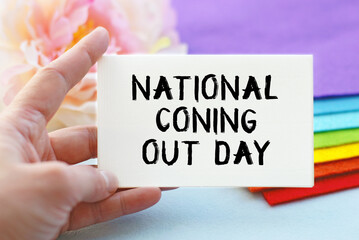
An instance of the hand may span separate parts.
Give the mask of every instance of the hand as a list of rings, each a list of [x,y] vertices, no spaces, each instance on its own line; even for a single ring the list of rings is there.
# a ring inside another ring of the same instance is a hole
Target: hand
[[[60,105],[66,94],[76,83],[82,79],[89,69],[107,49],[109,39],[107,31],[102,28],[98,28],[62,56],[45,67],[35,75],[0,116],[0,235],[2,240],[9,239],[54,239],[62,232],[113,219],[123,215],[136,212],[152,206],[160,199],[161,193],[160,188],[140,188],[120,191],[116,192],[118,185],[118,181],[112,173],[100,171],[90,166],[71,166],[71,165],[97,156],[97,130],[95,126],[77,127],[62,129],[48,134],[46,126]]]

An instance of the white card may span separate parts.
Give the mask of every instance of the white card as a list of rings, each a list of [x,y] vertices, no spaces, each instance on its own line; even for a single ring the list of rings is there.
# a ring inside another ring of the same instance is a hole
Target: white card
[[[99,168],[110,170],[118,175],[120,187],[158,186],[162,187],[185,186],[236,186],[291,187],[312,187],[314,182],[313,169],[313,65],[312,55],[124,55],[120,56],[103,56],[98,65],[98,158]]]

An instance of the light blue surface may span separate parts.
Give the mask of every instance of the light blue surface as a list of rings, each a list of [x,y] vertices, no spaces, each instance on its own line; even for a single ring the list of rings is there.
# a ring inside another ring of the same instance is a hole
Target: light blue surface
[[[97,225],[78,231],[65,234],[59,240],[127,239],[134,240],[141,239],[172,240],[195,239],[211,240],[244,239],[249,240],[253,239],[298,240],[324,239],[331,240],[346,239],[344,240],[359,239],[359,206],[358,202],[359,196],[359,188],[345,191],[274,207],[269,207],[260,194],[249,193],[246,189],[232,188],[184,188],[164,193],[162,199],[156,206],[142,212],[120,218],[113,221]]]
[[[274,239],[299,240],[324,239],[328,240],[347,239],[359,239],[359,205],[357,201],[359,197],[359,188],[277,206],[272,208],[266,203],[261,194],[251,194],[246,189],[234,188],[182,188],[177,190],[163,193],[162,200],[156,205],[148,210],[84,229],[62,235],[59,240],[90,240],[129,239],[133,240],[142,239],[174,240],[191,239],[247,239]],[[314,132],[359,127],[359,111],[352,111],[359,109],[359,96],[319,100],[314,101]]]
[[[314,132],[319,132],[337,130],[341,129],[358,128],[359,126],[359,111],[356,111],[352,112],[348,112],[333,114],[322,115],[314,116]]]
[[[315,99],[314,102],[314,115],[319,115],[323,114],[336,113],[354,111],[358,111],[359,109],[359,96],[350,96],[348,97],[329,98],[327,99]]]

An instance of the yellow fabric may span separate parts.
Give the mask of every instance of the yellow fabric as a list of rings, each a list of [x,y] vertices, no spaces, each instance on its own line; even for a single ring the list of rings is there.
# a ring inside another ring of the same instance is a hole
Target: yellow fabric
[[[327,148],[323,148],[314,150],[314,161],[315,163],[319,163],[333,161],[337,160],[350,158],[354,157],[359,156],[359,143],[352,143],[354,144],[350,144],[333,147]]]

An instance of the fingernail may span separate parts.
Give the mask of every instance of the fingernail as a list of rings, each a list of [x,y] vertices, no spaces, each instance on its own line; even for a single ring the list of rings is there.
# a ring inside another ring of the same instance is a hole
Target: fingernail
[[[118,187],[119,182],[117,176],[111,172],[102,170],[100,172],[104,179],[106,183],[106,187],[108,192],[112,193],[116,191]]]

